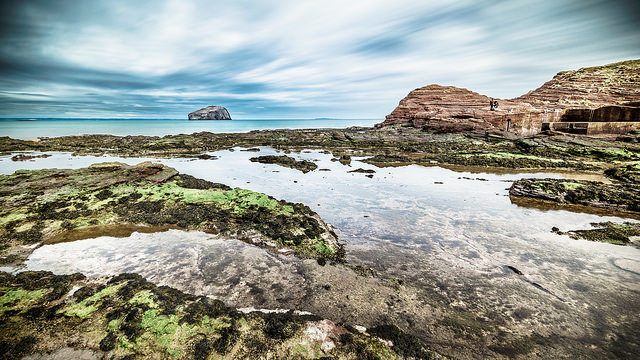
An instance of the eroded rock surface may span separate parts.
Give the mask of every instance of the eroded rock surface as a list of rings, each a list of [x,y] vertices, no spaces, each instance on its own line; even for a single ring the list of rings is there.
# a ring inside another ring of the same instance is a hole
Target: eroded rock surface
[[[592,241],[604,242],[621,245],[626,245],[632,243],[632,238],[636,238],[640,237],[640,223],[625,222],[623,223],[603,222],[601,223],[590,223],[595,228],[591,229],[581,230],[571,230],[563,232],[558,229],[551,229],[556,233],[563,235],[568,235],[572,238],[577,239],[582,239]]]
[[[517,98],[511,99],[497,99],[498,107],[491,107],[492,98],[464,89],[451,86],[430,85],[411,91],[378,127],[397,125],[410,126],[438,132],[455,132],[475,130],[496,131],[509,130],[521,135],[533,134],[541,131],[543,122],[558,121],[564,110],[580,108],[593,109],[607,105],[614,105],[640,101],[640,60],[632,60],[607,65],[560,72],[554,78],[537,89]]]

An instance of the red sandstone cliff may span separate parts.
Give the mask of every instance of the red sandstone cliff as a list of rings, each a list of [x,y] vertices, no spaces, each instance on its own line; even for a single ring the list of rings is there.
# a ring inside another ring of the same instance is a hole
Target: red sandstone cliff
[[[602,66],[585,68],[575,71],[564,71],[557,74],[554,78],[537,89],[517,98],[508,100],[498,99],[499,106],[495,111],[491,111],[489,97],[464,89],[449,86],[431,85],[416,89],[403,99],[392,113],[387,116],[385,121],[376,126],[381,127],[399,124],[432,130],[439,132],[449,132],[473,130],[504,130],[509,122],[511,130],[522,135],[532,134],[540,131],[542,122],[557,121],[564,110],[576,108],[595,108],[606,105],[640,101],[640,60],[631,60]]]

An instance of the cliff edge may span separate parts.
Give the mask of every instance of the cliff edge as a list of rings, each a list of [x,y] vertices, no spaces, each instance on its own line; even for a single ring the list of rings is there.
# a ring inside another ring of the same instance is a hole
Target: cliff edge
[[[450,86],[430,85],[413,90],[407,95],[384,121],[375,127],[380,128],[393,125],[410,126],[438,132],[452,132],[476,130],[509,130],[521,135],[535,134],[540,131],[542,123],[558,121],[565,110],[582,108],[593,109],[604,106],[640,101],[640,60],[630,60],[622,62],[572,71],[563,71],[537,89],[514,99],[493,99],[469,90]],[[491,106],[492,100],[497,101],[497,106]]]

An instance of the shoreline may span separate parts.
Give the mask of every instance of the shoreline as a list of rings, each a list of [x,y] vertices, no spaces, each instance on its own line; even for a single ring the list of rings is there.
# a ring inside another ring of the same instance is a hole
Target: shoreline
[[[211,152],[221,150],[254,152],[255,147],[268,147],[287,154],[315,149],[347,167],[353,161],[383,166],[370,175],[377,179],[385,166],[421,165],[442,167],[446,169],[495,173],[578,173],[582,176],[599,178],[616,187],[619,181],[604,172],[612,168],[623,169],[639,160],[640,146],[612,139],[605,140],[563,136],[540,136],[524,138],[511,138],[495,135],[487,136],[478,133],[456,134],[434,134],[405,129],[379,131],[370,129],[326,130],[306,130],[282,130],[260,131],[238,134],[221,134],[201,133],[160,137],[145,137],[87,136],[43,139],[37,142],[27,142],[0,137],[0,147],[4,154],[20,151],[36,151],[38,155],[48,152],[70,152],[76,155],[106,154],[125,157],[145,157],[191,159],[211,157],[212,164],[216,161]],[[499,334],[499,324],[478,317],[476,310],[460,310],[447,303],[444,298],[425,300],[432,310],[447,314],[431,320],[434,315],[419,314],[433,323],[433,329],[445,329],[466,334],[463,343],[470,348],[463,352],[478,357],[499,354],[503,356],[522,356],[540,346],[547,337],[537,338],[533,335],[506,337],[490,341],[492,349],[482,348],[481,343],[487,340],[483,334]],[[356,277],[358,286],[382,282],[387,285],[372,288],[391,292],[387,301],[395,301],[392,289],[400,289],[403,300],[435,295],[415,285],[393,283],[391,273],[380,277],[364,268],[360,269],[328,263],[321,273],[333,276],[348,274]],[[293,157],[282,156],[265,158],[265,163],[288,167],[304,176],[321,171]],[[454,355],[458,352],[447,348],[447,343],[442,336],[425,333],[421,343],[437,347],[437,353]],[[519,281],[537,291],[527,276],[528,285],[517,272],[510,281]],[[338,299],[336,290],[327,290],[327,304]],[[358,300],[344,310],[361,312],[359,305],[365,306]],[[417,304],[412,300],[403,305],[408,311]],[[616,176],[630,178],[627,173],[615,172]],[[331,319],[326,313],[320,313],[319,317]],[[459,164],[461,158],[472,165]],[[300,311],[312,310],[317,304]],[[329,270],[335,267],[342,270]],[[393,321],[386,324],[397,324]]]

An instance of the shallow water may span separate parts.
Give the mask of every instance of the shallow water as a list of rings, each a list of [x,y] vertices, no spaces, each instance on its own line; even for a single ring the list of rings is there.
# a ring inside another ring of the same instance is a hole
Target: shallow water
[[[332,128],[346,128],[352,126],[364,126],[369,127],[382,121],[381,119],[278,119],[258,120],[246,119],[203,121],[192,121],[185,119],[0,119],[0,136],[7,136],[18,139],[32,139],[38,137],[55,137],[71,135],[94,134],[106,134],[122,136],[135,135],[161,136],[175,134],[177,129],[178,133],[187,134],[204,131],[216,133],[227,133],[246,132],[254,130],[277,129]]]
[[[510,329],[514,337],[536,334],[559,342],[559,353],[602,350],[625,335],[622,346],[636,346],[639,338],[626,314],[640,311],[640,248],[576,240],[550,232],[554,225],[563,231],[588,228],[591,222],[621,221],[625,219],[562,211],[520,207],[511,203],[507,190],[511,181],[524,177],[567,177],[555,173],[497,174],[457,171],[436,167],[410,166],[394,168],[380,168],[355,161],[349,167],[330,160],[332,156],[315,151],[291,155],[316,161],[320,169],[306,174],[284,167],[249,162],[249,157],[277,153],[265,147],[261,152],[218,151],[219,160],[153,159],[196,177],[269,194],[277,198],[307,204],[333,226],[346,247],[348,263],[373,267],[384,279],[401,280],[403,286],[384,280],[359,277],[344,266],[319,266],[313,261],[275,254],[235,240],[215,239],[204,233],[172,230],[153,234],[134,234],[126,239],[106,237],[44,246],[36,250],[27,261],[27,269],[67,273],[79,271],[91,275],[138,272],[157,283],[173,286],[190,292],[217,297],[236,307],[291,308],[308,311],[337,320],[368,326],[390,320],[435,344],[450,341],[470,341],[471,335],[456,338],[455,334],[439,330],[458,311]],[[150,159],[57,155],[25,162],[12,162],[7,155],[0,158],[0,174],[20,169],[84,167],[92,163],[117,160],[131,164]],[[372,179],[348,171],[358,168],[377,170]],[[517,268],[524,275],[518,275],[506,265]],[[483,357],[479,351],[469,356]],[[612,356],[607,351],[597,356]]]

